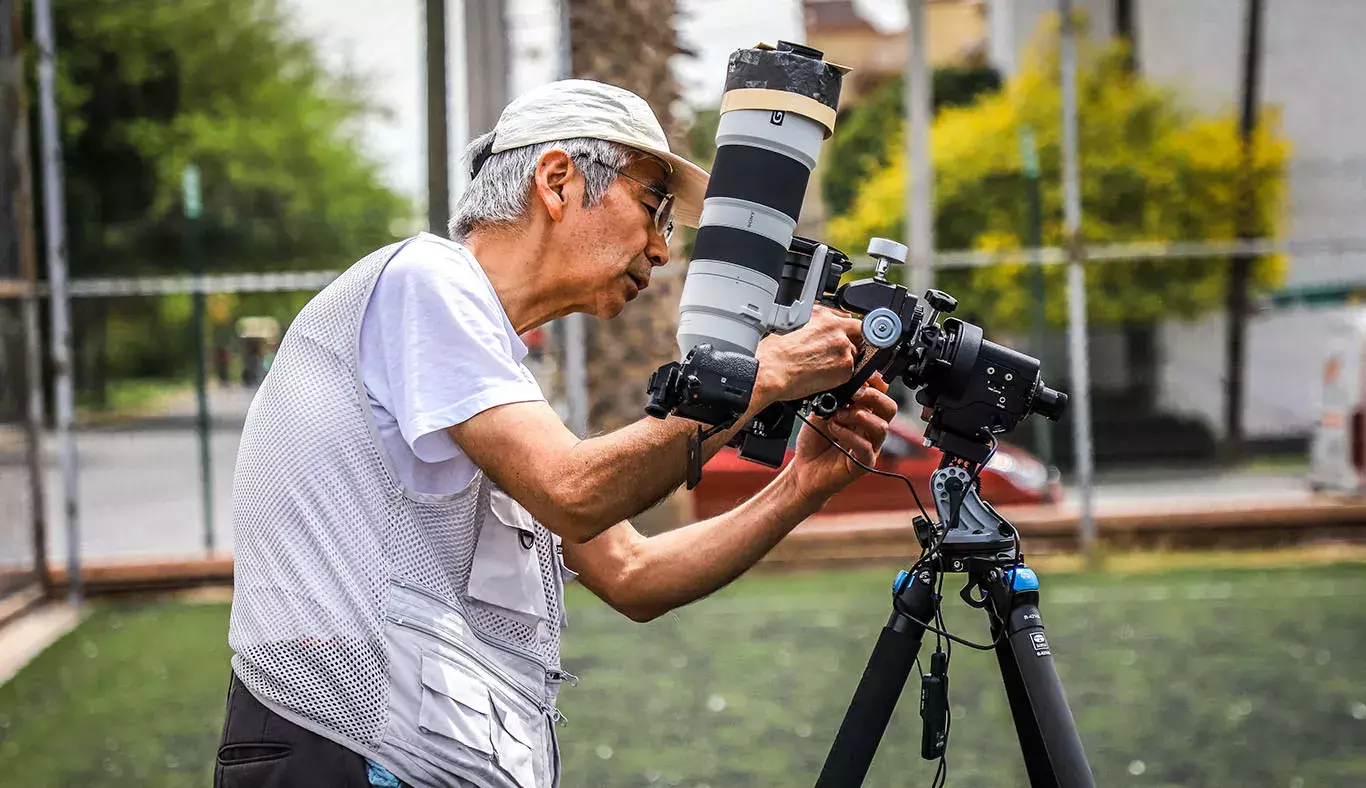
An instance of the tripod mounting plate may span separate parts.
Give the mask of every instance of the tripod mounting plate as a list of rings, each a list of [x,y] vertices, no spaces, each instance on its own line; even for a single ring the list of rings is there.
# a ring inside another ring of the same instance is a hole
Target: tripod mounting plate
[[[979,495],[972,477],[965,468],[955,465],[940,467],[932,476],[930,485],[940,523],[925,531],[917,529],[917,536],[927,535],[941,557],[946,560],[945,570],[966,571],[968,558],[988,558],[994,563],[1009,563],[1013,558],[1016,540],[1014,527]],[[927,546],[923,537],[922,546]]]

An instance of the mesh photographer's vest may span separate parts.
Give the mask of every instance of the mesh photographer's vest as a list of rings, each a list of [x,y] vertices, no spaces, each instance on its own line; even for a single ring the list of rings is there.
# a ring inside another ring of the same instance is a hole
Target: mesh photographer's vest
[[[559,541],[481,472],[458,494],[405,494],[383,449],[358,370],[361,319],[380,273],[403,244],[394,244],[359,261],[309,302],[292,323],[248,413],[234,477],[235,585],[229,634],[234,672],[262,703],[290,720],[380,763],[412,786],[460,785],[459,779],[494,788],[548,788],[558,781],[554,704],[561,679],[558,654],[563,612]]]

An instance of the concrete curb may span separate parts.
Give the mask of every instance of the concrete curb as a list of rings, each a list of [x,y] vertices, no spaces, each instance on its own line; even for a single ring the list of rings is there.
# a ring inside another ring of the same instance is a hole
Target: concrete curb
[[[8,681],[53,643],[74,629],[88,615],[88,608],[77,608],[65,603],[47,603],[16,618],[0,628],[0,686]]]

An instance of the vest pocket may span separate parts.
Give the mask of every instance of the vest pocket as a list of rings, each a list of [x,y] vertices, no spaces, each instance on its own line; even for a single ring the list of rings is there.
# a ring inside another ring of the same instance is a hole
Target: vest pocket
[[[537,738],[527,717],[520,708],[499,693],[491,690],[484,681],[458,664],[431,653],[423,653],[421,665],[422,695],[418,718],[419,730],[426,735],[452,740],[466,750],[480,754],[522,788],[536,788],[535,753]],[[449,742],[442,744],[438,738],[432,742],[446,759],[455,758]]]
[[[503,610],[532,627],[548,617],[545,592],[540,573],[539,556],[535,544],[537,526],[533,518],[512,498],[496,486],[491,486],[489,511],[481,526],[470,573],[468,588],[468,597]]]
[[[497,765],[511,776],[517,784],[526,788],[535,788],[534,751],[535,738],[527,728],[527,722],[520,714],[498,696],[492,695],[492,700],[497,724],[492,731]]]
[[[480,679],[467,673],[456,665],[431,654],[423,654],[421,672],[422,693],[418,723],[421,731],[448,738],[486,755],[494,753],[492,737],[490,697],[488,689]]]

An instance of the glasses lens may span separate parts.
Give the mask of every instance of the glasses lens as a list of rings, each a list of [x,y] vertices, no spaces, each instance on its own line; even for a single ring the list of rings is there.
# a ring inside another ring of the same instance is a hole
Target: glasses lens
[[[655,224],[657,229],[667,242],[671,239],[674,227],[673,211],[674,205],[674,195],[668,195],[661,203],[655,215]]]

